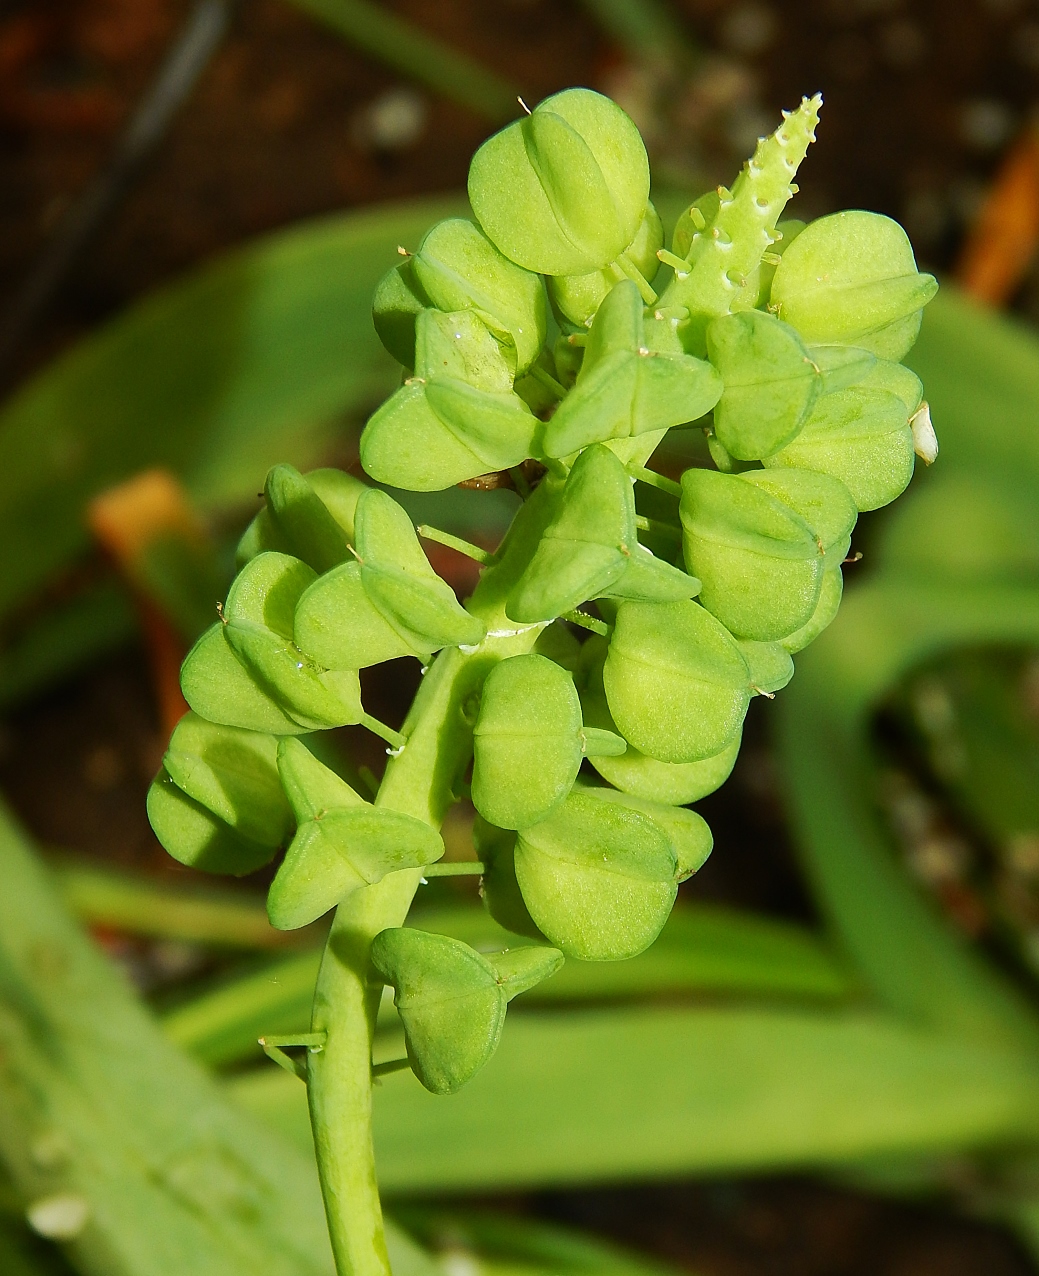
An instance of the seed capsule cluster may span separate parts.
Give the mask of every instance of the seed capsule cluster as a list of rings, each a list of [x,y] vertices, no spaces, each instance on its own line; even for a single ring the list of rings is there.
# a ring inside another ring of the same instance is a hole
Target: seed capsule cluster
[[[239,545],[239,572],[217,621],[186,658],[181,681],[191,711],[177,728],[148,802],[155,832],[178,860],[215,872],[248,873],[288,848],[269,891],[269,916],[279,928],[304,926],[350,895],[404,869],[422,870],[444,854],[432,823],[363,797],[323,761],[319,731],[358,722],[383,735],[403,767],[417,719],[399,734],[369,717],[361,703],[359,669],[405,656],[467,670],[466,693],[437,726],[429,785],[447,765],[457,793],[469,761],[485,902],[499,923],[537,943],[488,957],[442,936],[393,927],[371,944],[371,979],[394,987],[414,1072],[431,1091],[454,1091],[494,1052],[509,999],[572,958],[609,961],[640,953],[662,929],[681,883],[711,852],[711,830],[688,805],[716,789],[732,771],[750,698],[780,690],[793,675],[793,657],[834,618],[856,516],[896,498],[912,476],[915,450],[930,462],[937,450],[919,380],[901,365],[936,282],[918,271],[905,232],[887,217],[854,210],[806,224],[781,219],[818,119],[820,99],[805,100],[757,150],[734,184],[698,199],[679,220],[669,250],[649,195],[649,162],[635,126],[612,101],[579,88],[553,96],[484,144],[473,158],[468,191],[476,220],[444,220],[380,282],[374,301],[375,328],[406,371],[399,389],[371,416],[360,442],[363,467],[376,482],[419,492],[511,470],[527,502],[466,607],[431,569],[408,515],[387,493],[337,471],[276,467],[267,479],[265,505]],[[643,468],[668,428],[695,425],[706,431],[715,468],[690,468],[676,484]],[[652,523],[636,514],[635,482],[655,484],[665,516]],[[531,494],[529,461],[545,474]]]

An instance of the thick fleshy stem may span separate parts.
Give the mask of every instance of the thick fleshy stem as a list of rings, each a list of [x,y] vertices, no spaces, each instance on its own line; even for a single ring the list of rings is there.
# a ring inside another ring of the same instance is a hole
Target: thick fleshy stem
[[[308,1058],[308,1093],[317,1160],[338,1276],[390,1276],[375,1169],[372,1136],[372,1047],[381,986],[369,978],[369,948],[381,930],[402,925],[424,871],[418,869],[397,872],[347,898],[338,908],[322,961],[315,994],[311,1031],[323,1034],[324,1047]],[[497,564],[487,569],[467,607],[489,625],[486,639],[474,651],[447,650],[435,660],[423,680],[402,731],[407,744],[390,759],[375,803],[440,827],[473,749],[470,705],[491,667],[502,659],[531,650],[543,625],[518,626],[505,616],[504,603],[551,518],[558,488],[546,479],[517,514]]]
[[[796,187],[792,181],[814,138],[822,100],[820,94],[804,99],[797,110],[784,113],[784,122],[773,135],[759,140],[753,157],[746,163],[731,192],[719,187],[720,204],[712,221],[693,237],[687,272],[678,270],[658,303],[662,310],[686,309],[689,314],[689,326],[695,333],[714,317],[756,304],[757,297],[747,298],[745,285],[776,238],[776,225]]]

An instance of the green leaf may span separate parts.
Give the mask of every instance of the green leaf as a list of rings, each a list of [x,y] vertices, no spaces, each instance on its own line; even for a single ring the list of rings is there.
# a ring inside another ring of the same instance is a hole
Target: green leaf
[[[472,801],[486,821],[504,829],[515,829],[538,823],[563,801],[573,785],[582,762],[581,707],[571,674],[541,655],[531,654],[507,658],[491,669],[484,684],[473,739]]]

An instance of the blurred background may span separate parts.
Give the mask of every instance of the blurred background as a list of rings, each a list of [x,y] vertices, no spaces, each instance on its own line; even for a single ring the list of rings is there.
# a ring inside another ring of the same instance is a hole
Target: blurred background
[[[394,381],[367,319],[373,282],[438,217],[460,205],[471,152],[526,101],[578,83],[613,95],[643,129],[663,210],[732,179],[754,144],[803,93],[824,92],[822,126],[799,178],[797,217],[862,206],[897,217],[952,301],[925,325],[919,361],[940,441],[951,424],[949,481],[919,476],[901,514],[869,515],[860,526],[848,590],[942,583],[950,614],[998,616],[986,629],[933,617],[934,632],[877,675],[857,747],[869,759],[838,826],[866,821],[914,908],[981,971],[978,998],[1039,1011],[1039,629],[1022,618],[1039,576],[1035,429],[1039,379],[1039,6],[1029,0],[432,0],[0,0],[0,452],[0,791],[51,866],[62,896],[154,1007],[168,1017],[281,961],[294,960],[302,992],[262,1013],[304,1026],[309,947],[287,959],[262,924],[262,882],[204,887],[165,855],[148,828],[144,798],[178,712],[176,666],[230,580],[234,543],[251,516],[269,463],[356,465],[358,428]],[[573,1228],[700,1276],[1015,1276],[1037,1270],[1035,1132],[1016,1111],[964,1130],[916,1128],[881,1088],[867,1100],[894,1113],[892,1135],[823,1148],[810,1130],[862,1102],[852,1071],[833,1076],[829,1107],[810,1109],[828,1053],[790,1057],[772,1096],[765,1025],[753,1101],[721,1110],[741,1126],[731,1155],[668,1150],[568,1174],[551,1167],[474,1182],[455,1174],[449,1200],[430,1177],[398,1175],[401,1218],[442,1251],[449,1276],[469,1276],[482,1233],[464,1231],[467,1208]],[[715,831],[715,854],[681,895],[692,926],[663,951],[674,967],[634,988],[560,994],[556,1016],[588,997],[610,1005],[808,1009],[817,1017],[885,997],[856,931],[811,847],[812,767],[791,742],[820,724],[818,704],[784,712],[779,701],[755,700],[734,777],[699,807]],[[512,513],[507,494],[460,493],[431,502],[440,525],[492,546]],[[406,665],[368,678],[368,712],[398,723],[418,678]],[[246,1075],[262,1062],[244,1014],[231,1047],[173,1036],[208,1062]],[[763,1102],[783,1107],[798,1084],[807,1097],[797,1134],[754,1151]],[[478,911],[475,889],[458,880],[429,887],[430,909]],[[381,745],[349,728],[337,743],[351,763],[378,771]],[[434,563],[463,594],[473,583],[470,564],[445,549]],[[38,1271],[71,1271],[56,1254],[15,1237]],[[449,855],[473,857],[464,809],[449,828]],[[969,590],[997,581],[1012,592],[983,607]],[[857,623],[871,651],[865,604],[844,627]]]

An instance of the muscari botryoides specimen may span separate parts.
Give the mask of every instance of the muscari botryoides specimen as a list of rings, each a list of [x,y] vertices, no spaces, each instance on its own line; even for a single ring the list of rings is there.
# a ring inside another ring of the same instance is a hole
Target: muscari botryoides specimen
[[[428,492],[507,470],[524,501],[496,554],[471,551],[484,565],[476,591],[463,605],[431,568],[409,516],[388,493],[338,471],[276,467],[267,478],[265,504],[239,545],[239,573],[213,625],[185,659],[181,683],[191,711],[177,727],[148,801],[153,828],[175,858],[208,871],[247,874],[284,852],[268,896],[273,925],[300,928],[336,907],[307,1036],[267,1047],[304,1046],[306,1059],[279,1058],[306,1078],[333,1246],[341,1273],[388,1272],[371,1146],[372,1039],[382,988],[392,986],[414,1075],[438,1095],[462,1087],[495,1052],[509,1001],[571,959],[616,961],[651,945],[674,904],[678,884],[699,869],[713,846],[708,825],[687,806],[717,788],[732,770],[750,697],[779,691],[793,674],[793,657],[834,618],[856,514],[890,503],[910,482],[916,454],[931,462],[937,448],[918,378],[902,366],[936,282],[917,270],[907,235],[890,218],[857,210],[808,223],[782,218],[819,117],[820,98],[805,99],[757,149],[732,186],[702,196],[680,217],[668,250],[651,200],[648,156],[633,122],[606,97],[576,88],[553,96],[485,143],[473,158],[468,189],[475,220],[444,220],[377,287],[374,325],[404,369],[401,385],[369,420],[360,443],[364,471],[381,485]],[[494,917],[522,941],[497,955],[403,925],[418,884],[444,854],[439,825],[470,783],[484,900]],[[359,722],[388,740],[389,761],[376,793],[364,795],[322,761],[315,733]],[[370,718],[362,704],[358,670],[409,655],[423,665],[421,688],[399,733]],[[676,483],[645,468],[668,428],[704,429],[715,468],[689,468]],[[635,484],[654,484],[671,514],[651,521],[636,514]]]

